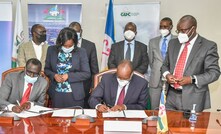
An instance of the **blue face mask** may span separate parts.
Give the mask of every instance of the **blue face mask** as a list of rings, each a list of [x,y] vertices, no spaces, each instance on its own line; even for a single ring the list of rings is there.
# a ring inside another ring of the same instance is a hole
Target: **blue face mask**
[[[65,48],[63,45],[61,49],[66,53],[70,53],[74,48],[74,44],[73,46],[69,48]]]
[[[33,84],[37,81],[38,77],[31,77],[27,75],[25,75],[24,78],[27,83],[32,83]]]

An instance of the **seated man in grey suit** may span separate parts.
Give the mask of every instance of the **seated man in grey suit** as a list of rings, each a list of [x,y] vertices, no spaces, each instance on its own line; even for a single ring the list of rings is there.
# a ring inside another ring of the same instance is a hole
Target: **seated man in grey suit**
[[[138,41],[135,41],[135,37],[137,33],[137,29],[136,25],[132,22],[128,22],[130,23],[127,23],[124,29],[124,36],[125,40],[116,43],[111,46],[111,50],[110,55],[108,61],[108,68],[116,68],[123,59],[131,60],[134,70],[139,72],[139,73],[143,74],[146,72],[148,65],[148,61],[147,46],[144,44]]]
[[[106,112],[109,110],[115,111],[118,110],[135,109],[140,110],[144,110],[147,104],[148,95],[147,86],[147,81],[143,78],[134,74],[133,73],[132,63],[128,60],[124,60],[118,65],[117,69],[117,73],[115,74],[104,74],[102,77],[101,81],[92,93],[89,99],[89,103],[90,107],[95,108],[99,111],[102,112]]]
[[[44,78],[39,76],[42,67],[41,62],[37,59],[33,58],[28,60],[26,64],[25,71],[17,72],[8,74],[3,82],[1,87],[0,88],[0,106],[3,107],[8,107],[4,109],[7,109],[14,112],[19,113],[30,108],[34,104],[43,106],[45,102],[47,83],[47,82]]]

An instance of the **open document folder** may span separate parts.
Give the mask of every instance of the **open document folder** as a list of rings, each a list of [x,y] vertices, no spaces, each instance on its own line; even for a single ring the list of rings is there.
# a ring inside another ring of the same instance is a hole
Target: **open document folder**
[[[97,114],[95,109],[61,109],[57,110],[54,110],[52,116],[53,117],[71,117],[76,116],[82,114],[83,110],[84,112],[85,113],[83,114],[88,115],[92,117],[97,117]]]
[[[118,117],[133,118],[144,118],[148,117],[145,112],[144,110],[125,110],[123,111],[111,111],[104,113],[103,112],[103,117]]]

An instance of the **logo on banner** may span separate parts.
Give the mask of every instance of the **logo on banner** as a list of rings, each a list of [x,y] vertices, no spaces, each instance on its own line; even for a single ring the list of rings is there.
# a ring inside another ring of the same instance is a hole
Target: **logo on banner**
[[[47,14],[45,18],[43,19],[46,20],[64,20],[64,12],[66,12],[62,9],[60,9],[59,10],[58,5],[54,5],[56,6],[52,6],[51,8],[47,9],[44,10],[44,13]]]
[[[124,9],[124,11],[119,14],[123,17],[127,17],[138,16],[139,14],[139,12],[132,12],[128,10],[130,9]]]

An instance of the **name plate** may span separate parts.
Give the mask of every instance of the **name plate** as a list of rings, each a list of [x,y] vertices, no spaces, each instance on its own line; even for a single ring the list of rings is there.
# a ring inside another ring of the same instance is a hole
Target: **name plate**
[[[109,121],[104,121],[104,131],[107,132],[137,132],[141,133],[142,131],[142,122],[140,121],[111,121],[107,120]]]

